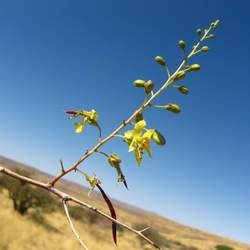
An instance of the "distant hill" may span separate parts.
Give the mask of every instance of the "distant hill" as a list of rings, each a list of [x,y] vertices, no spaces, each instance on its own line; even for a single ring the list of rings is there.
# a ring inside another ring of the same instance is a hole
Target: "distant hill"
[[[11,202],[6,192],[0,192],[0,250],[52,250],[76,250],[81,249],[71,232],[68,226],[67,221],[63,213],[59,211],[45,216],[51,227],[45,227],[31,220],[29,216],[22,216],[18,214],[13,210]],[[223,245],[228,246],[235,250],[250,250],[250,245],[242,243],[195,229],[178,223],[155,214],[122,202],[114,200],[114,203],[119,220],[127,223],[130,225],[147,224],[160,233],[161,237],[165,239],[166,245],[166,249],[187,250],[216,250],[216,245]],[[129,232],[120,229],[118,236],[118,248],[112,243],[110,228],[110,223],[91,223],[93,222],[77,219],[75,222],[81,236],[91,250],[111,250],[116,249],[123,250],[152,249],[150,246],[141,244],[137,237]],[[60,189],[90,203],[100,209],[108,212],[106,205],[99,194],[95,191],[89,198],[87,194],[88,189],[78,184],[64,180],[63,179],[57,186]],[[0,155],[0,166],[12,169],[20,169],[28,171],[33,178],[43,181],[51,180],[51,176],[34,168],[7,158]]]

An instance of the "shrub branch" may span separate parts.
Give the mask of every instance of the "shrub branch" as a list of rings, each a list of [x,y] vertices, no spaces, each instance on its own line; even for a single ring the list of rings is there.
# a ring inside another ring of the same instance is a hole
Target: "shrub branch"
[[[65,213],[67,214],[65,208],[65,204],[64,206],[65,201],[71,201],[96,213],[113,222],[114,222],[132,232],[142,238],[148,243],[158,249],[162,249],[160,247],[148,238],[142,234],[142,232],[133,228],[126,224],[121,222],[118,220],[114,219],[110,216],[104,212],[87,203],[80,200],[75,197],[68,194],[46,183],[41,182],[25,176],[18,174],[13,171],[3,167],[0,167],[0,173],[10,176],[16,179],[17,179],[46,190],[52,193],[57,196],[62,200],[64,207]],[[78,234],[74,232],[75,236],[76,235]],[[71,228],[73,232],[72,225],[71,227]],[[67,216],[68,221],[69,217]]]
[[[88,250],[88,248],[85,244],[81,239],[74,226],[69,213],[67,205],[67,199],[62,199],[63,207],[67,218],[70,225],[72,231],[76,237],[80,244],[83,248],[83,249]]]

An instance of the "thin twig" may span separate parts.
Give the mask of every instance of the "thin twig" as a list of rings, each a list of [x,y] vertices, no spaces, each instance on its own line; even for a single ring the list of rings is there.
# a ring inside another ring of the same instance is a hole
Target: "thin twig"
[[[72,231],[76,237],[80,244],[83,248],[83,249],[88,250],[88,248],[85,244],[81,239],[75,228],[71,219],[70,216],[67,205],[67,201],[66,199],[62,199],[62,201],[65,213],[69,223]]]
[[[166,82],[162,84],[162,86],[148,99],[136,110],[134,112],[127,120],[123,120],[122,122],[112,133],[101,140],[90,150],[86,153],[76,162],[71,166],[63,172],[53,178],[51,182],[49,184],[53,186],[64,176],[70,172],[74,170],[86,159],[94,153],[104,144],[110,140],[114,137],[118,135],[121,130],[129,124],[131,124],[132,120],[141,112],[146,108],[150,106],[151,102],[165,89],[171,85],[174,81],[174,79],[178,72],[185,66],[188,59],[195,55],[197,50],[201,43],[205,40],[207,35],[211,31],[212,27],[210,25],[210,28],[206,30],[206,31],[202,37],[192,49],[190,53],[184,58],[177,69],[173,74],[169,76]]]
[[[147,230],[151,228],[152,227],[147,227],[139,231],[141,232],[141,233],[146,231]]]
[[[60,159],[60,164],[62,173],[63,172],[65,172],[63,161]]]
[[[42,188],[52,193],[58,197],[63,200],[71,201],[96,213],[111,221],[116,223],[130,231],[134,233],[145,240],[148,243],[158,249],[161,249],[158,245],[141,233],[140,231],[133,228],[124,223],[120,222],[120,221],[113,218],[109,215],[104,212],[85,202],[80,200],[75,197],[68,194],[46,183],[41,182],[28,177],[26,177],[4,167],[0,167],[0,173],[10,176],[16,179],[21,180],[32,185]]]

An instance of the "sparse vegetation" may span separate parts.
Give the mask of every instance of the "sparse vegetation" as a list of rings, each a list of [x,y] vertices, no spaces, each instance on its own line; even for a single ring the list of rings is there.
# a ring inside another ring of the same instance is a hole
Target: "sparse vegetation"
[[[41,250],[45,249],[78,250],[79,248],[78,244],[71,235],[71,231],[67,227],[67,222],[64,216],[61,204],[54,201],[54,212],[49,214],[45,213],[44,210],[38,207],[34,208],[30,208],[25,216],[18,216],[13,220],[12,200],[9,198],[8,191],[2,184],[1,173],[0,176],[0,189],[5,190],[0,195],[1,206],[0,213],[1,220],[0,223],[0,249],[11,250],[15,250],[32,249]],[[186,227],[177,225],[155,215],[149,216],[144,212],[140,212],[140,216],[122,209],[123,213],[122,221],[127,221],[133,225],[140,225],[140,221],[144,221],[147,215],[147,225],[153,226],[154,230],[157,228],[154,221],[159,221],[162,226],[159,235],[164,238],[163,242],[167,242],[170,246],[171,250],[206,250],[211,249],[211,245],[216,246],[221,242],[221,239],[215,236],[204,234],[199,231],[192,230],[187,234],[191,237],[183,238],[181,233]],[[106,228],[111,224],[98,215],[93,217],[94,223],[92,224],[88,222],[89,210],[75,206],[70,206],[69,209],[72,217],[77,223],[77,227],[79,231],[86,239],[91,249],[100,250],[117,250],[116,246],[111,244],[110,233]],[[141,242],[141,240],[136,241],[132,234],[122,234],[125,229],[118,227],[117,229],[119,234],[118,243],[119,250],[137,250],[142,249]],[[233,249],[238,250],[248,249],[244,244],[240,248],[238,242],[237,246],[230,242],[224,242],[225,245],[232,245]],[[97,197],[92,200],[98,208],[104,209],[104,204],[100,203]],[[76,194],[80,186],[72,186],[70,190],[74,190],[71,194]],[[26,171],[26,175],[33,177],[34,173]],[[101,238],[103,244],[96,244]],[[143,249],[153,249],[145,245]],[[82,194],[87,198],[87,192]],[[163,249],[169,249],[166,245]],[[22,171],[14,170],[21,173]],[[194,237],[196,240],[192,240]]]
[[[161,247],[170,247],[169,241],[159,233],[156,229],[150,228],[149,229],[149,225],[145,224],[136,224],[135,223],[134,228],[138,230],[143,230],[147,228],[148,228],[147,230],[143,231],[143,234],[151,240]],[[138,238],[140,241],[142,248],[145,244],[145,241],[139,237]]]
[[[102,218],[92,211],[87,210],[83,208],[80,206],[70,206],[69,209],[70,216],[76,220],[82,222],[92,224],[99,222],[103,219]]]
[[[233,250],[235,249],[231,247],[226,245],[218,245],[214,248],[217,250]]]
[[[23,215],[27,213],[30,208],[42,210],[42,212],[48,213],[54,211],[56,207],[56,202],[54,198],[49,193],[44,190],[32,187],[26,183],[20,180],[15,179],[11,177],[5,176],[6,177],[0,176],[0,185],[1,189],[6,189],[12,201],[14,210],[18,212],[19,214]],[[29,173],[25,171],[16,170],[16,172],[25,176],[29,176]]]

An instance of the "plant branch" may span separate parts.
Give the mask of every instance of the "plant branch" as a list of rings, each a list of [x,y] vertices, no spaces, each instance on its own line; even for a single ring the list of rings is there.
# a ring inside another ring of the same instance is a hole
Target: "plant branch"
[[[188,55],[188,56],[184,58],[175,72],[170,76],[168,78],[166,82],[147,100],[128,118],[121,123],[112,133],[101,140],[90,150],[83,155],[80,159],[67,169],[63,172],[60,173],[60,174],[53,178],[49,185],[54,186],[58,180],[59,180],[64,176],[70,172],[76,169],[83,161],[89,157],[94,153],[104,144],[109,141],[114,137],[118,135],[120,131],[133,121],[134,118],[141,112],[146,108],[150,106],[151,102],[165,89],[171,85],[174,81],[174,79],[177,74],[185,65],[188,59],[190,59],[196,52],[201,43],[205,40],[207,35],[208,35],[212,28],[210,25],[210,28],[205,31],[204,34],[199,41],[198,41],[196,45],[194,45],[191,51]]]
[[[148,238],[141,233],[140,231],[133,228],[124,223],[120,222],[120,221],[113,218],[104,212],[83,201],[80,200],[75,197],[68,194],[58,189],[53,187],[50,185],[46,183],[41,182],[25,176],[18,174],[13,171],[6,168],[0,166],[0,173],[10,176],[14,178],[25,182],[40,188],[42,188],[52,193],[64,201],[71,201],[96,213],[106,218],[106,219],[116,223],[130,231],[134,233],[145,240],[148,243],[158,249],[161,249],[158,245]]]
[[[62,201],[65,213],[69,223],[72,231],[76,237],[80,244],[83,248],[83,249],[88,250],[88,248],[85,244],[81,239],[75,228],[71,219],[69,213],[67,205],[67,201],[66,199],[62,199]]]

